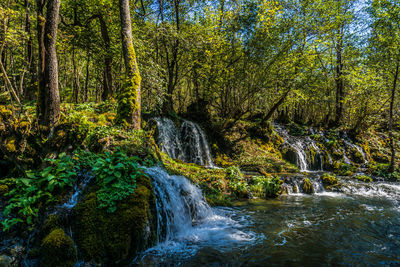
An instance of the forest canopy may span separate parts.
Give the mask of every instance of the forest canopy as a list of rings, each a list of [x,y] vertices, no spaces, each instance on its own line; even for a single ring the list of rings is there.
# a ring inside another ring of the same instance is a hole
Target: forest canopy
[[[47,0],[7,0],[0,3],[0,89],[3,101],[12,101],[15,105],[36,100],[38,117],[56,111],[58,103],[78,103],[107,101],[122,95],[131,99],[146,114],[179,114],[204,111],[223,121],[252,117],[264,121],[278,118],[310,125],[342,127],[358,133],[374,125],[385,129],[397,126],[398,107],[396,99],[396,91],[400,57],[400,2],[391,0],[356,1],[352,0],[292,0],[188,1],[184,0],[134,1],[97,0],[90,1],[74,0],[51,1]],[[133,55],[126,57],[131,48],[124,47],[121,37],[122,13],[121,2],[128,2],[128,8],[133,49]],[[126,94],[127,76],[138,77],[137,94]],[[58,65],[50,66],[45,63],[50,50],[57,55]],[[59,91],[59,96],[43,91],[49,83],[48,78]],[[56,123],[57,113],[54,118],[41,119],[48,124]],[[54,6],[59,5],[58,14],[48,17]],[[129,57],[134,58],[132,71],[129,67]],[[47,69],[54,72],[52,78],[46,77]],[[124,110],[130,117],[136,112]]]

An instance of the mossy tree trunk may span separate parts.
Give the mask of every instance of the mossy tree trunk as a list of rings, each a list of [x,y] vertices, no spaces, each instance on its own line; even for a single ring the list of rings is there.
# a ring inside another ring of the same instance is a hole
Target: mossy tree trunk
[[[121,32],[123,53],[126,71],[126,75],[125,80],[118,98],[118,107],[116,119],[116,123],[138,130],[140,127],[140,90],[141,78],[137,64],[135,52],[133,45],[132,38],[131,22],[129,0],[119,0],[120,15],[121,23]]]
[[[44,0],[37,0],[38,29],[39,53],[39,86],[37,102],[37,115],[39,124],[53,128],[58,122],[60,114],[60,100],[58,82],[58,65],[56,49],[56,44],[59,16],[59,12],[61,0],[48,0],[47,3],[46,19],[43,18]]]

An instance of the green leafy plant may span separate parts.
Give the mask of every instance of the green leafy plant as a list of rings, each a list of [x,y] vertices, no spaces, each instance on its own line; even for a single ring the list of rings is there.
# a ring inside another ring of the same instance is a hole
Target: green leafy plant
[[[117,207],[117,202],[133,194],[136,187],[136,179],[138,175],[145,175],[142,171],[137,162],[139,158],[133,157],[129,157],[122,152],[117,150],[115,153],[106,153],[97,159],[97,161],[94,165],[92,170],[96,178],[97,183],[100,187],[97,193],[97,198],[99,202],[99,207],[107,209],[107,211],[111,213],[115,211]]]
[[[26,177],[16,178],[14,180],[14,188],[5,196],[9,196],[8,204],[5,208],[3,213],[6,218],[2,223],[3,229],[8,230],[14,225],[24,222],[30,225],[33,224],[35,218],[38,217],[39,211],[40,203],[44,203],[47,205],[56,201],[56,200],[52,193],[59,193],[66,187],[72,187],[75,178],[77,174],[78,168],[74,160],[70,157],[63,153],[56,159],[45,159],[50,165],[41,171],[26,171]]]
[[[279,177],[253,176],[250,181],[250,189],[254,196],[265,198],[273,198],[278,196],[281,189],[281,185],[283,182]]]
[[[239,168],[235,166],[231,166],[226,169],[226,174],[227,174],[226,178],[229,180],[228,185],[228,186],[233,193],[240,197],[245,195],[248,191],[248,186]]]

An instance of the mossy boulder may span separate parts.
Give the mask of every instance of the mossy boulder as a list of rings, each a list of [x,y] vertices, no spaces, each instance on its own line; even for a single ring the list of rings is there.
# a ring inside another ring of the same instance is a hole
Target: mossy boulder
[[[117,204],[117,210],[113,213],[108,213],[106,210],[98,208],[99,204],[95,192],[90,192],[79,202],[75,208],[76,218],[76,224],[75,239],[78,247],[85,261],[92,261],[109,266],[124,266],[133,260],[137,253],[155,244],[156,238],[156,227],[157,223],[156,218],[155,197],[149,177],[141,176],[137,178],[137,187],[134,194]]]
[[[339,186],[339,182],[336,176],[331,174],[325,173],[321,176],[321,179],[326,189],[333,189],[331,188]]]
[[[70,237],[66,235],[63,229],[57,228],[52,231],[43,239],[41,247],[41,260],[42,266],[47,267],[52,267],[56,266],[61,267],[73,267],[77,259],[77,251],[75,245],[73,241]]]
[[[302,182],[302,184],[303,192],[307,194],[311,194],[315,191],[314,190],[313,186],[309,178],[304,178]]]
[[[366,175],[358,175],[354,177],[356,179],[360,181],[367,182],[372,182],[373,180],[372,178]]]
[[[355,148],[351,148],[350,153],[350,157],[352,161],[359,164],[364,163],[364,157],[362,153],[360,151]]]

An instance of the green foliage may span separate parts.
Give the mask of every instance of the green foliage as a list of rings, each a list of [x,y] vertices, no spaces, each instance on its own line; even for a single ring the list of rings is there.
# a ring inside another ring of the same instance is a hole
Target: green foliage
[[[240,170],[237,166],[232,166],[225,169],[227,175],[226,178],[228,181],[228,186],[231,191],[238,197],[242,197],[246,195],[248,191],[248,186],[245,180],[244,179],[243,175]]]
[[[308,127],[303,125],[300,125],[295,123],[291,123],[289,126],[289,133],[294,136],[302,136],[306,135],[308,131]]]
[[[271,177],[261,176],[252,176],[249,183],[250,190],[254,196],[265,198],[273,198],[278,196],[281,190],[281,185],[283,182],[279,177],[275,177],[269,176]]]
[[[57,159],[45,159],[49,166],[41,171],[26,171],[26,177],[16,178],[8,182],[13,189],[4,196],[9,198],[6,206],[4,210],[4,214],[6,218],[2,223],[4,230],[8,230],[13,226],[19,223],[26,223],[30,225],[34,224],[35,220],[39,215],[40,207],[47,208],[53,204],[61,200],[61,195],[72,187],[79,172],[83,170],[90,171],[96,178],[96,182],[99,187],[97,196],[99,200],[99,207],[104,208],[109,212],[114,212],[118,201],[122,200],[134,192],[136,185],[136,179],[137,175],[144,175],[138,165],[138,158],[129,157],[125,154],[117,149],[114,153],[107,153],[98,155],[90,152],[82,151],[77,151],[73,157],[68,156],[63,153],[59,155]]]
[[[56,196],[66,188],[71,188],[78,171],[75,160],[65,154],[60,154],[57,159],[46,159],[49,166],[41,171],[26,171],[26,177],[15,178],[13,188],[6,196],[9,197],[7,205],[4,210],[4,214],[6,218],[2,223],[4,230],[8,230],[14,225],[23,222],[32,225],[38,216],[40,203],[44,203],[48,205],[57,201]]]
[[[117,202],[124,199],[135,192],[136,184],[136,179],[138,175],[145,175],[142,171],[137,162],[138,158],[130,157],[120,151],[116,151],[113,153],[106,153],[98,158],[92,169],[93,173],[100,188],[97,192],[97,196],[100,208],[105,208],[109,213],[115,212]]]
[[[74,209],[76,216],[76,224],[75,241],[80,250],[80,255],[86,262],[95,261],[105,266],[126,266],[132,261],[131,256],[138,252],[156,243],[157,225],[155,199],[153,188],[149,177],[139,175],[136,180],[137,188],[133,194],[118,203],[118,209],[112,214],[108,213],[106,209],[98,209],[99,201],[96,192],[90,192],[80,201]]]

